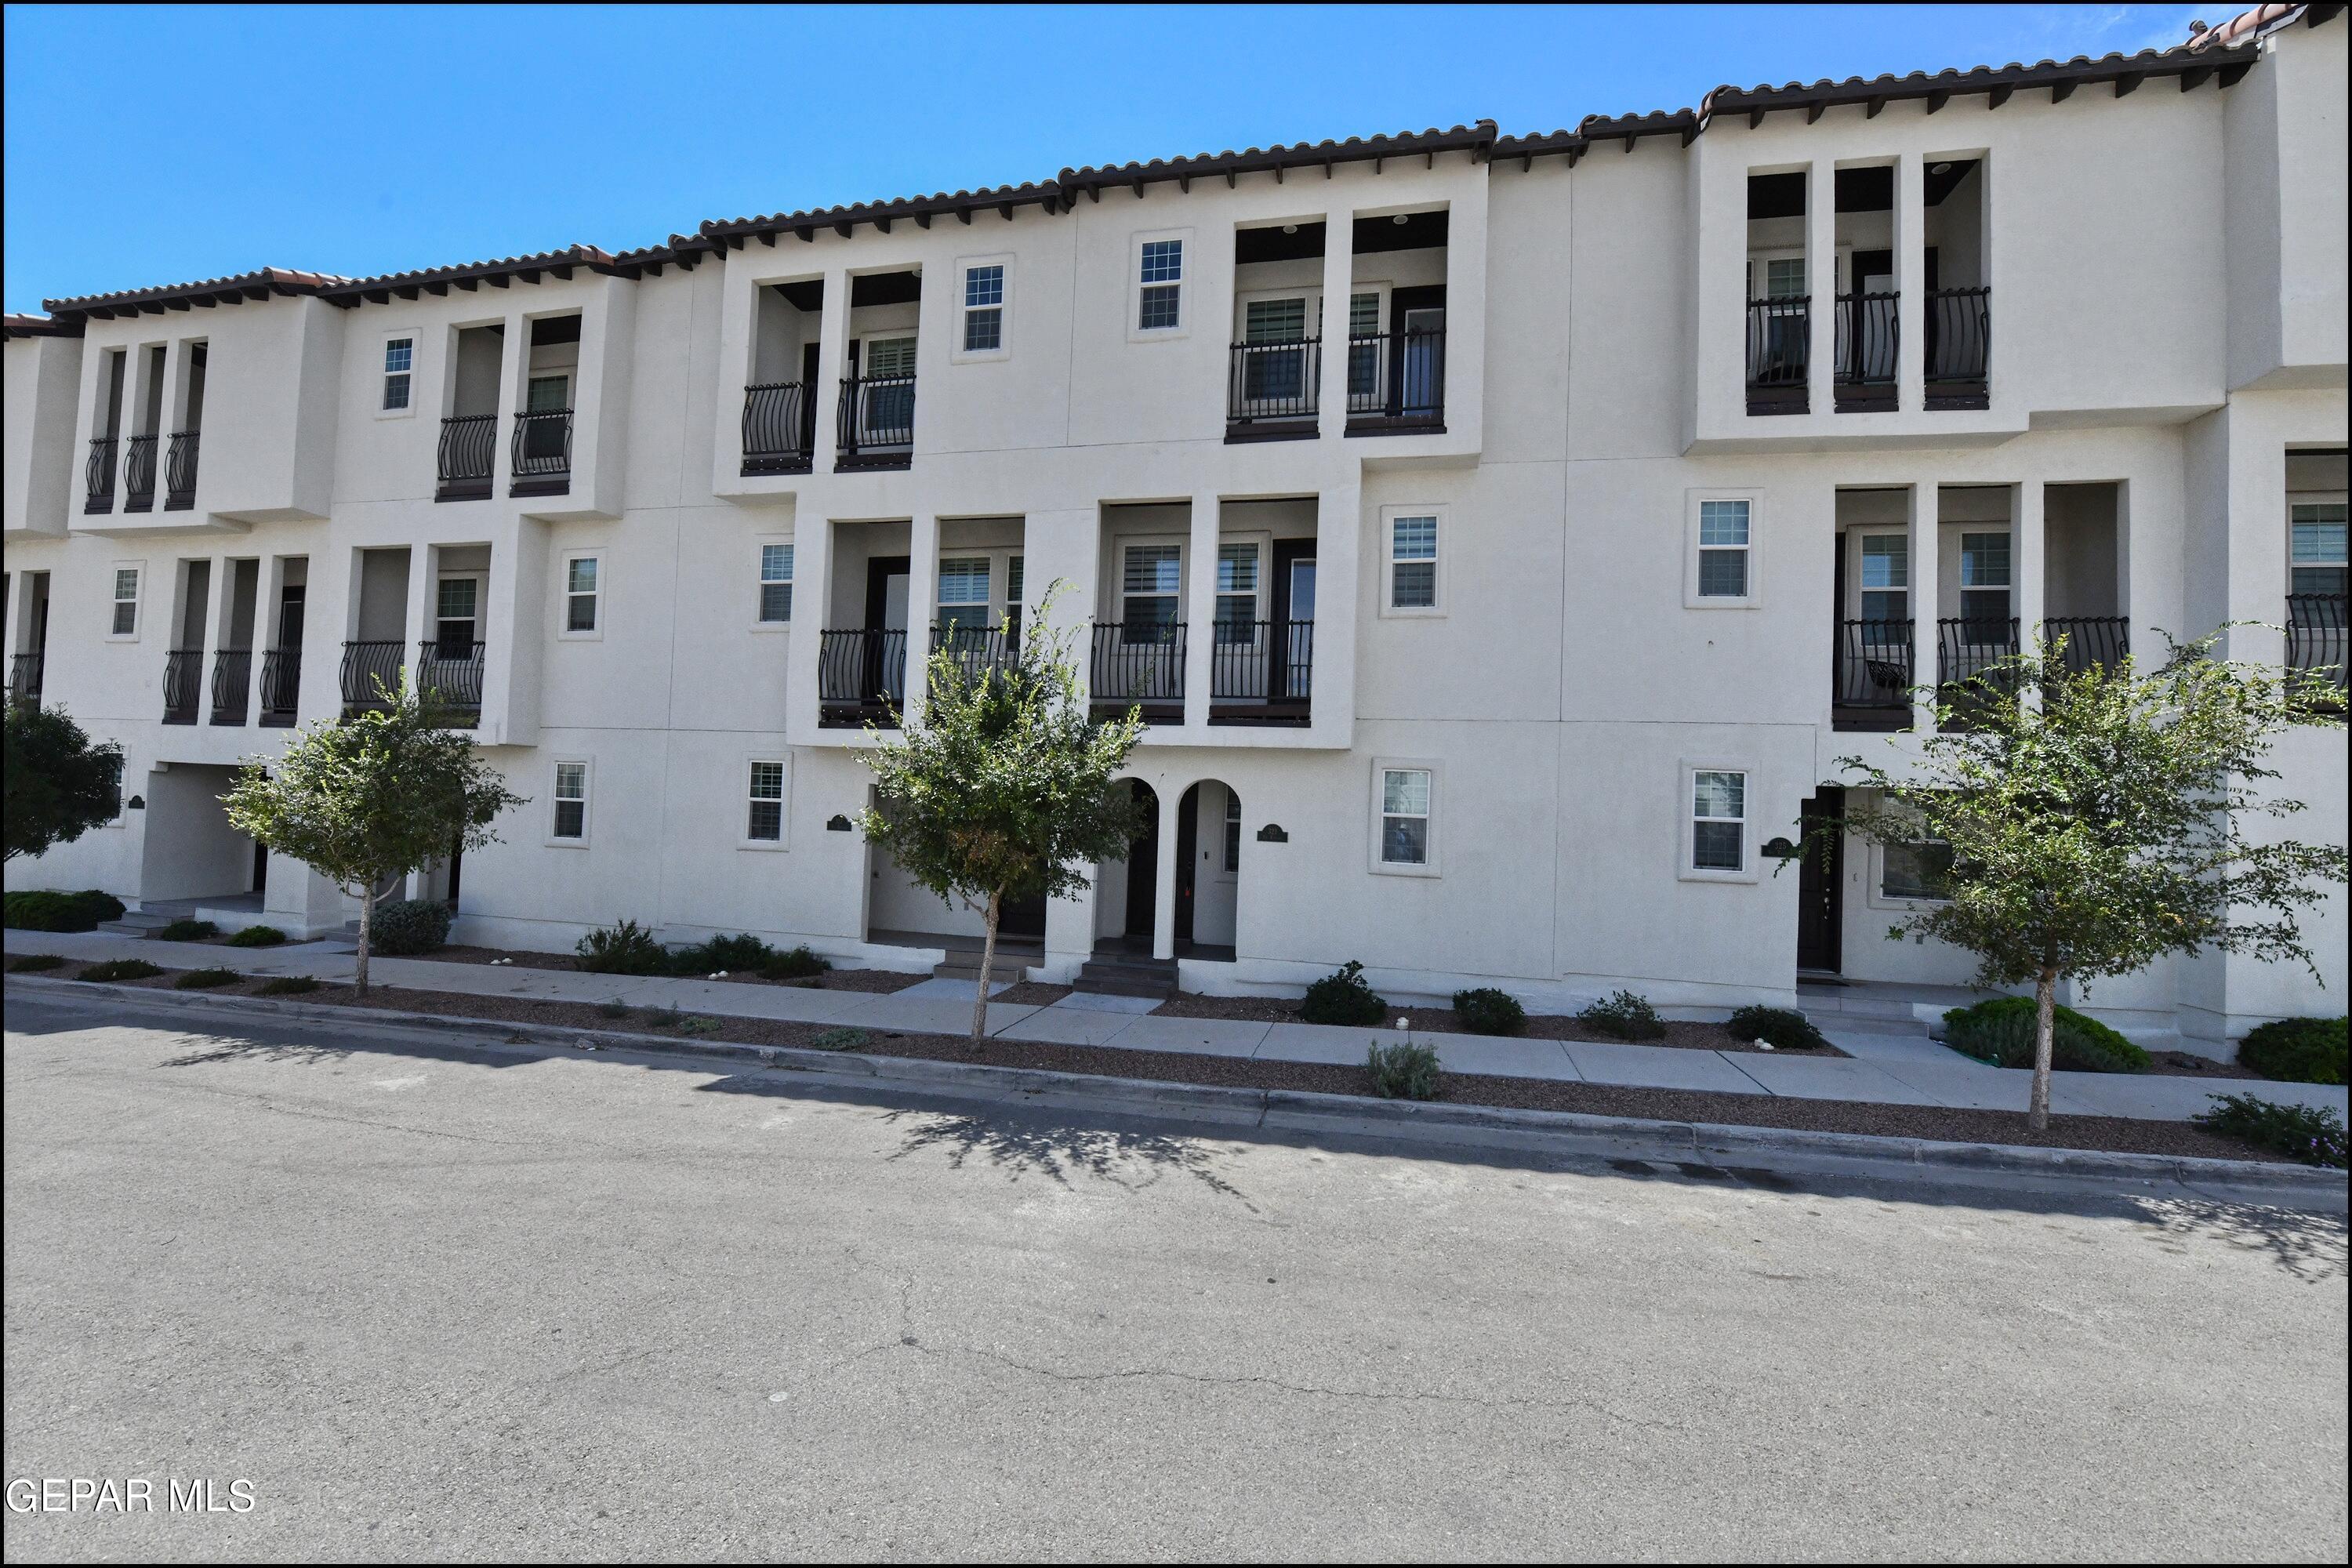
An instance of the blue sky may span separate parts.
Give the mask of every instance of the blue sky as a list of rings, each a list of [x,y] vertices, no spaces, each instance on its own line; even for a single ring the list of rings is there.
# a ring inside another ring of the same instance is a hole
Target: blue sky
[[[347,274],[376,273],[587,243],[616,249],[656,242],[702,219],[1049,177],[1061,167],[1495,119],[1506,132],[1570,127],[1585,115],[1693,105],[1712,87],[2130,51],[2180,42],[2192,15],[2219,24],[2241,5],[2202,5],[1038,8],[734,8],[5,7],[5,305],[282,266]]]

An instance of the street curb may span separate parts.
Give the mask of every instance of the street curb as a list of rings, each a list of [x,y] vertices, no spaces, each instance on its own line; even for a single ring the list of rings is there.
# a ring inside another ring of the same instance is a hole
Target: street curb
[[[66,996],[92,995],[229,1016],[292,1017],[408,1029],[562,1049],[596,1048],[748,1063],[819,1076],[886,1081],[914,1091],[1105,1103],[1297,1131],[1328,1131],[1440,1144],[1499,1146],[1580,1153],[1607,1152],[1704,1163],[1710,1156],[1761,1160],[1771,1156],[1952,1173],[2023,1174],[2252,1190],[2284,1200],[2320,1199],[2340,1207],[2347,1200],[2347,1173],[2301,1165],[2181,1156],[1945,1142],[1906,1137],[1621,1118],[1587,1113],[1384,1100],[1307,1091],[1183,1084],[1044,1069],[670,1037],[621,1030],[576,1028],[248,996],[226,996],[11,974],[5,984]]]

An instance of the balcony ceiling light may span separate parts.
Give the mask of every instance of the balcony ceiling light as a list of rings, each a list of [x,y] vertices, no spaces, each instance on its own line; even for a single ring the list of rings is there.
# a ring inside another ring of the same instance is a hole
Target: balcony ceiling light
[[[1294,223],[1282,225],[1281,232],[1286,235],[1296,235],[1298,231],[1298,226]]]
[[[1391,221],[1394,225],[1402,226],[1408,223],[1408,216],[1401,214],[1393,216]]]
[[[1953,166],[1948,162],[1935,163],[1931,168],[1930,173],[1939,176],[1948,174]]]

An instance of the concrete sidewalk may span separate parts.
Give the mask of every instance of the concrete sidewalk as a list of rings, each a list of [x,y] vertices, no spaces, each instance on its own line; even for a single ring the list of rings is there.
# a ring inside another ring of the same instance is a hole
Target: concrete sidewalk
[[[2031,1072],[1986,1067],[1914,1032],[1832,1024],[1822,1032],[1849,1057],[1840,1059],[1616,1044],[1174,1017],[1138,1010],[1133,999],[1074,994],[1048,1006],[991,1002],[988,1030],[1009,1039],[1300,1062],[1360,1064],[1371,1039],[1412,1039],[1435,1047],[1445,1071],[1642,1088],[2021,1111],[2027,1107]],[[401,958],[374,958],[372,977],[398,987],[593,1004],[605,1002],[713,1015],[844,1026],[877,1032],[964,1033],[971,1026],[972,983],[931,979],[890,995],[679,978],[628,976]],[[2059,1071],[2053,1076],[2054,1112],[2179,1121],[2207,1108],[2214,1094],[2246,1091],[2273,1101],[2347,1110],[2346,1087]],[[339,946],[316,942],[250,950],[104,935],[6,931],[7,953],[52,952],[80,961],[138,957],[167,968],[232,967],[249,973],[349,980],[354,959]]]

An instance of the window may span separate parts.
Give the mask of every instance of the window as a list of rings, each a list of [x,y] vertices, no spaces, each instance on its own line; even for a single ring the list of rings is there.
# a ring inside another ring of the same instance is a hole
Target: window
[[[994,353],[1003,348],[1004,266],[999,262],[968,267],[964,274],[962,351],[968,353]]]
[[[1744,869],[1745,773],[1701,770],[1693,773],[1693,827],[1691,868],[1701,871],[1739,871]]]
[[[1806,268],[1804,257],[1774,257],[1765,261],[1763,273],[1764,297],[1771,299],[1786,299],[1801,297],[1806,294]]]
[[[1242,812],[1237,794],[1228,787],[1225,793],[1225,804],[1223,827],[1223,870],[1229,874],[1237,873],[1242,842]]]
[[[1432,775],[1428,769],[1384,768],[1381,770],[1381,800],[1380,859],[1384,865],[1424,867],[1429,861]]]
[[[866,339],[861,345],[863,366],[856,400],[859,440],[866,444],[887,446],[911,443],[914,408],[917,339],[911,335]]]
[[[133,637],[138,633],[141,571],[137,566],[125,566],[115,569],[113,584],[112,614],[110,635],[116,637]]]
[[[384,349],[383,387],[381,407],[383,411],[405,411],[411,407],[414,347],[415,340],[408,335],[386,339]]]
[[[1139,252],[1138,330],[1147,331],[1175,330],[1181,325],[1183,268],[1183,240],[1171,238],[1144,241]]]
[[[437,584],[436,620],[436,656],[445,659],[467,659],[472,657],[477,638],[478,581],[470,577],[443,577]]]
[[[1393,517],[1390,530],[1390,583],[1389,607],[1395,609],[1433,609],[1437,604],[1438,518],[1433,514]]]
[[[764,624],[786,624],[792,620],[794,548],[793,543],[770,543],[761,545],[759,584],[759,620]]]
[[[782,842],[785,767],[782,761],[754,760],[750,765],[749,813],[746,837],[752,842],[775,843]]]
[[[2347,584],[2347,531],[2346,501],[2336,500],[2324,502],[2294,502],[2291,507],[2290,594],[2296,595],[2345,595]],[[2331,624],[2341,625],[2340,616]]]
[[[1860,574],[1862,617],[1866,621],[1898,622],[1908,619],[1907,572],[1908,541],[1905,533],[1868,534],[1861,537]]]
[[[588,790],[588,764],[584,762],[557,762],[554,768],[552,837],[559,840],[585,841]]]
[[[565,630],[572,634],[593,633],[598,629],[601,573],[600,558],[593,556],[576,556],[569,559],[566,571],[566,609]]]
[[[1257,408],[1251,412],[1297,412],[1306,396],[1306,350],[1278,346],[1303,342],[1306,335],[1307,300],[1303,297],[1250,300],[1244,306],[1244,342],[1250,348],[1244,353],[1243,396],[1247,404],[1276,404],[1276,409]]]
[[[1349,396],[1354,400],[1377,399],[1381,393],[1381,345],[1376,342],[1361,341],[1378,337],[1381,319],[1381,297],[1376,291],[1350,294],[1349,330],[1350,343],[1348,359]]]
[[[1022,621],[1022,601],[1024,589],[1024,556],[1016,553],[1008,558],[1005,584],[1007,634],[1017,634]]]
[[[1122,571],[1121,617],[1125,629],[1122,639],[1129,643],[1170,641],[1179,618],[1181,547],[1176,544],[1127,545]]]
[[[569,407],[569,376],[565,374],[533,375],[529,379],[527,390],[527,408],[531,413],[559,413]]]
[[[1948,845],[1937,841],[1925,840],[1908,843],[1885,845],[1882,852],[1881,895],[1887,900],[1948,900],[1953,854]]]
[[[1217,566],[1216,640],[1221,643],[1246,643],[1255,640],[1256,631],[1259,575],[1259,550],[1255,542],[1221,543]]]
[[[940,561],[939,568],[939,622],[943,629],[983,631],[990,625],[991,584],[991,563],[987,557]]]
[[[1697,592],[1701,597],[1747,598],[1749,591],[1750,502],[1745,500],[1706,500],[1700,502]]]
[[[2011,615],[2011,537],[2007,532],[1963,533],[1961,562],[1961,610],[1968,637],[1972,642],[2004,641]]]

